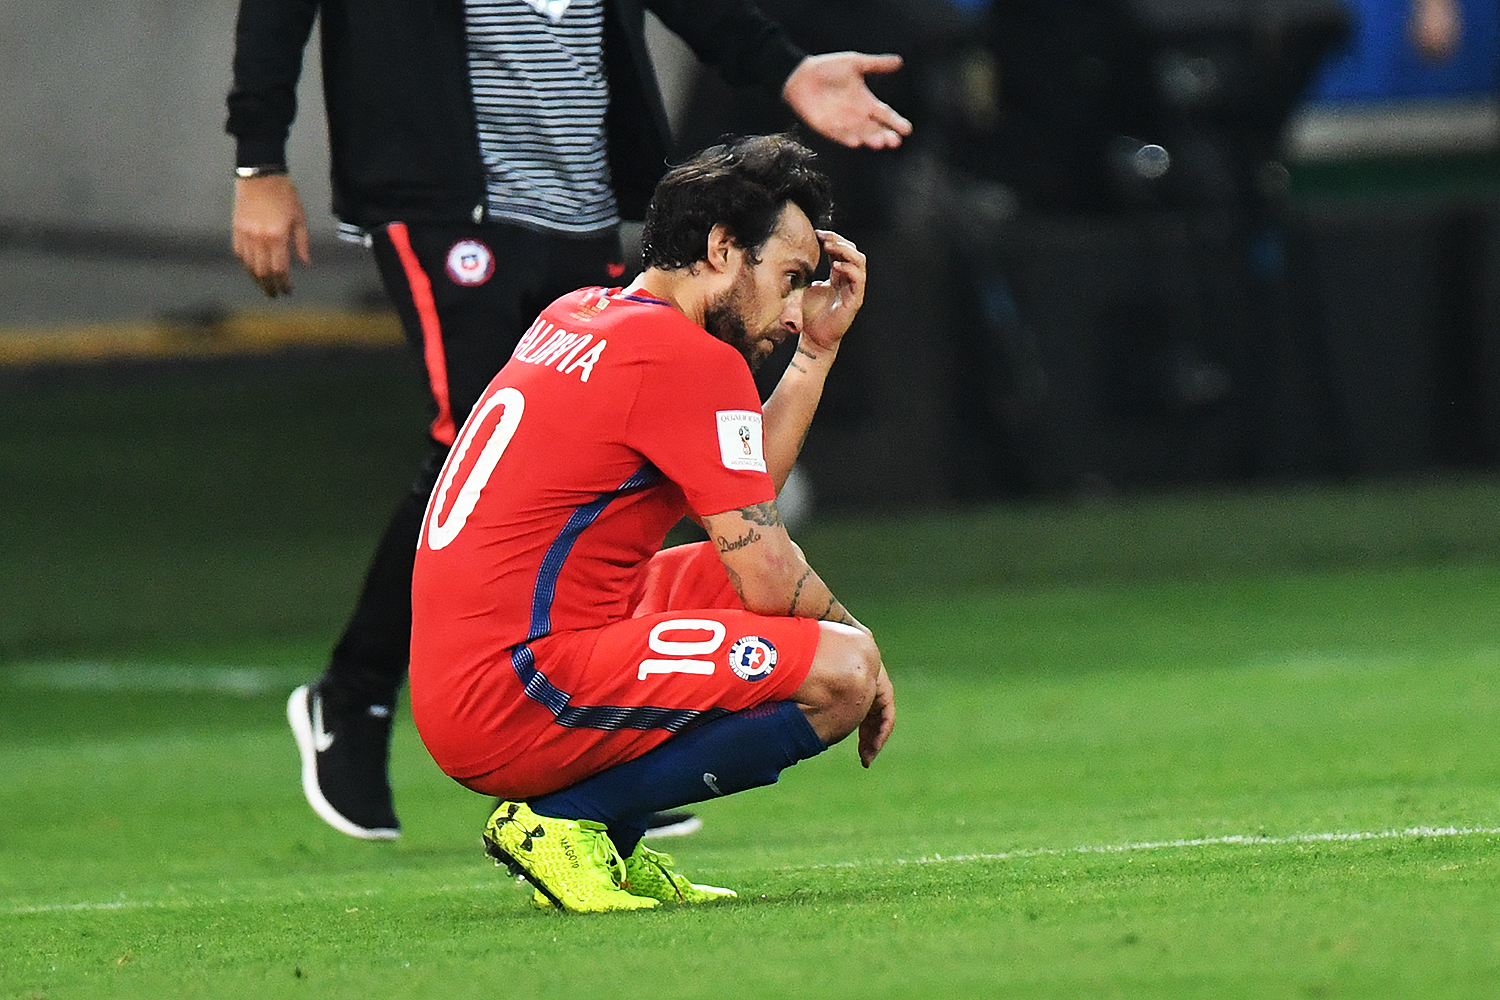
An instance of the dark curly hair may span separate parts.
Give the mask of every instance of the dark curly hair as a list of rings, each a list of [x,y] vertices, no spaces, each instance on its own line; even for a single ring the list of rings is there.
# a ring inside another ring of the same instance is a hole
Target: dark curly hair
[[[797,204],[817,228],[829,228],[832,216],[831,184],[826,176],[814,168],[815,153],[787,134],[735,138],[701,151],[687,161],[670,169],[657,185],[646,214],[642,240],[642,267],[677,270],[706,259],[708,235],[715,225],[723,223],[738,246],[746,250],[752,262],[759,262],[759,251],[774,230],[786,203]]]

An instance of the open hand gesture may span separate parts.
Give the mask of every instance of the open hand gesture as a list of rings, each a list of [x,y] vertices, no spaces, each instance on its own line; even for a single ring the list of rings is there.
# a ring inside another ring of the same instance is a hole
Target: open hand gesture
[[[902,58],[897,55],[871,55],[853,51],[807,56],[788,77],[783,89],[783,97],[802,120],[824,137],[850,147],[864,146],[875,149],[896,148],[912,130],[911,123],[870,91],[865,80],[866,74],[894,72],[902,66]]]

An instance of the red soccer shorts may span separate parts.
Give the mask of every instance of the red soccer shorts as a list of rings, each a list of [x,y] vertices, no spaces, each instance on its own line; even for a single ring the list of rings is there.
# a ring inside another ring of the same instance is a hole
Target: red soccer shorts
[[[467,787],[487,795],[511,799],[529,798],[564,788],[606,768],[634,759],[683,731],[735,711],[790,698],[806,678],[818,646],[820,624],[814,619],[760,616],[744,610],[709,542],[666,549],[651,560],[646,582],[636,596],[634,617],[595,629],[549,635],[509,652],[509,663],[497,664],[485,677],[491,689],[476,694],[494,709],[483,731],[472,735],[493,747],[492,768],[478,773],[449,773]]]

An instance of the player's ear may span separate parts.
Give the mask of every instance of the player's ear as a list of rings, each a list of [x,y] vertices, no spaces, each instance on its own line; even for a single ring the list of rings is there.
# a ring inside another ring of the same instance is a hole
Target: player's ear
[[[732,259],[735,253],[740,252],[731,233],[724,224],[720,223],[712,228],[708,236],[706,262],[713,271],[726,272],[732,268]]]

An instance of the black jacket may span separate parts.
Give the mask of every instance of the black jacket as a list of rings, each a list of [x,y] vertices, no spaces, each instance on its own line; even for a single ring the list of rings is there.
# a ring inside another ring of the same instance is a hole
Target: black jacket
[[[236,137],[238,165],[285,163],[285,146],[296,108],[296,86],[313,21],[321,14],[323,79],[328,121],[334,213],[346,222],[370,227],[393,221],[420,222],[478,221],[484,215],[485,183],[467,67],[463,0],[240,0],[226,130]],[[644,8],[649,8],[702,59],[734,84],[757,84],[776,94],[804,54],[748,0],[605,0],[604,57],[612,97],[606,120],[612,179],[622,216],[640,218],[672,147],[666,114],[644,39]]]

